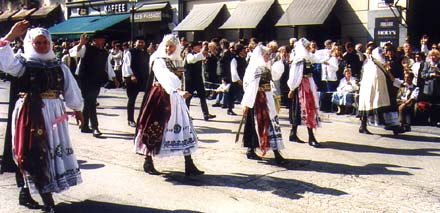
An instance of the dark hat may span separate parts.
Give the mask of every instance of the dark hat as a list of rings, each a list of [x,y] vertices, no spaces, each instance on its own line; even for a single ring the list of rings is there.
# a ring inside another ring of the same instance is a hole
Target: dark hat
[[[93,35],[93,39],[97,39],[102,38],[106,39],[107,37],[107,36],[104,31],[98,30],[99,31],[95,31],[95,33]]]
[[[202,46],[202,42],[198,41],[194,41],[190,42],[189,46],[190,44],[190,47],[201,46]]]

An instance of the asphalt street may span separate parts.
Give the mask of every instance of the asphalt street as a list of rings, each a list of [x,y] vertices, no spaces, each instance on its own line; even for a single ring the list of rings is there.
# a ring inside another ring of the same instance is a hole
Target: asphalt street
[[[380,128],[370,128],[374,135],[359,134],[357,120],[351,116],[337,116],[333,114],[322,114],[322,127],[317,130],[316,137],[322,144],[322,148],[317,149],[305,144],[288,142],[289,127],[287,109],[281,109],[280,118],[285,148],[282,152],[283,156],[289,159],[289,163],[280,167],[274,163],[272,151],[267,154],[262,161],[248,160],[241,143],[234,143],[241,116],[228,116],[225,109],[209,107],[212,114],[218,117],[210,121],[204,121],[197,98],[193,98],[191,112],[200,142],[199,148],[193,157],[196,164],[206,175],[195,177],[185,177],[183,157],[155,158],[156,168],[164,174],[157,176],[148,175],[142,170],[143,157],[133,153],[133,138],[134,128],[128,126],[126,118],[126,95],[124,89],[102,90],[98,100],[100,104],[98,108],[100,128],[104,135],[100,138],[95,138],[90,134],[81,134],[73,119],[69,120],[74,149],[82,171],[83,183],[59,194],[54,195],[58,211],[63,212],[328,212],[440,212],[440,135],[437,127],[413,127],[414,131],[397,136]],[[11,173],[0,174],[0,212],[34,212],[18,205],[18,190],[15,185],[15,176]],[[3,151],[4,132],[6,128],[8,97],[8,83],[0,82],[0,156]],[[303,139],[307,139],[306,127],[300,126],[298,135]],[[140,94],[137,103],[138,108],[142,98]],[[41,203],[39,196],[34,194],[35,199]],[[237,104],[235,111],[241,114]]]

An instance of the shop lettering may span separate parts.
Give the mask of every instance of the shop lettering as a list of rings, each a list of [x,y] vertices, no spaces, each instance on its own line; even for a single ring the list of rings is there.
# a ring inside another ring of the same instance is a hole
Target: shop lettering
[[[105,7],[105,11],[108,13],[124,13],[128,11],[127,8],[127,4],[119,3],[121,4],[114,4],[106,5]]]
[[[162,17],[162,15],[161,11],[151,11],[153,12],[148,12],[136,13],[134,17],[135,20],[138,21],[160,21]]]
[[[397,31],[395,30],[378,30],[377,33],[377,35],[386,36],[395,36],[397,35]]]
[[[393,27],[394,26],[394,22],[392,21],[383,21],[385,22],[380,22],[380,27]]]

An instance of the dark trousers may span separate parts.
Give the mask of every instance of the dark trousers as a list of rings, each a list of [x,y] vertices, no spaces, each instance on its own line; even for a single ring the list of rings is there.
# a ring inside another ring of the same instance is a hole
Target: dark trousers
[[[232,82],[230,86],[228,98],[227,103],[228,107],[228,111],[229,109],[231,112],[234,107],[234,102],[237,98],[238,100],[242,98],[243,90],[241,85],[236,82]]]
[[[90,120],[91,128],[93,129],[97,129],[98,127],[98,123],[96,106],[97,100],[100,90],[100,86],[89,86],[87,87],[82,87],[81,90],[84,101],[84,106],[83,110],[84,122],[83,128],[85,128],[89,127],[89,122]]]
[[[189,85],[193,82],[188,83],[186,89],[190,94],[193,94],[195,90],[196,92],[197,90],[197,94],[200,100],[202,111],[205,116],[209,114],[209,112],[206,100],[206,92],[203,84],[201,84]],[[189,110],[190,107],[190,104],[192,97],[192,96],[186,99],[186,104]]]
[[[138,95],[140,91],[139,89],[139,85],[137,83],[133,83],[129,80],[126,80],[127,84],[126,87],[126,91],[128,99],[127,106],[127,120],[130,121],[134,121],[134,115],[135,103]]]

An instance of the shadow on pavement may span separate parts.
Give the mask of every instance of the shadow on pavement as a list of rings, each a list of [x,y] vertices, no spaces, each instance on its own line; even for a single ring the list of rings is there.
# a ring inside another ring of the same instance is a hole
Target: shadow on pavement
[[[107,113],[97,112],[97,115],[107,116],[112,117],[116,117],[121,116],[119,114],[115,114]]]
[[[207,121],[205,121],[205,120],[201,118],[197,118],[193,117],[193,120],[197,120],[202,121],[213,123],[229,123],[233,124],[232,123],[238,124],[241,122],[238,120],[231,119],[229,120],[219,120],[220,118],[218,117],[211,119]],[[234,116],[226,115],[229,116],[232,118],[239,118],[238,116]],[[216,116],[223,116],[223,114],[219,115]],[[226,116],[225,114],[224,116]]]
[[[183,210],[172,210],[174,211],[159,209],[145,207],[124,205],[113,203],[102,202],[90,200],[84,200],[86,201],[79,202],[65,203],[61,203],[57,204],[56,209],[57,212],[70,213],[87,213],[91,212],[96,213],[133,213],[156,212],[172,212],[193,213],[198,213],[197,211]]]
[[[0,102],[1,105],[9,105],[9,102]]]
[[[172,172],[164,174],[165,180],[177,185],[211,186],[231,187],[261,191],[265,191],[270,192],[281,197],[292,199],[301,199],[303,194],[307,192],[338,196],[348,194],[345,192],[330,188],[323,187],[297,180],[288,179],[264,175],[243,174],[223,175],[211,175],[207,174],[196,177],[188,177],[182,172]]]
[[[440,156],[440,154],[434,153],[432,152],[440,152],[440,149],[402,149],[382,147],[368,145],[354,144],[338,142],[330,141],[328,142],[324,142],[320,144],[322,144],[322,148],[326,148],[338,150],[357,152],[373,153],[388,154],[399,155],[422,156]]]
[[[98,169],[104,167],[106,166],[103,164],[87,164],[87,161],[83,160],[77,160],[79,165],[80,169],[87,170]]]
[[[9,120],[6,118],[0,118],[0,122],[7,122]]]
[[[357,166],[342,164],[316,161],[287,159],[289,163],[282,165],[277,165],[272,158],[265,161],[259,161],[260,163],[268,165],[277,166],[288,170],[301,171],[312,171],[326,173],[334,174],[357,175],[355,176],[362,175],[412,175],[411,173],[404,171],[396,171],[390,170],[386,167],[396,168],[417,169],[421,169],[416,167],[404,167],[396,165],[388,164],[368,164],[364,166]]]
[[[122,110],[127,110],[127,107],[125,106],[114,106],[112,107],[105,107],[105,109]],[[133,109],[137,110],[140,110],[140,107],[136,107]],[[104,109],[103,107],[102,109]]]
[[[126,97],[115,96],[109,95],[100,95],[99,94],[98,99],[126,99]]]
[[[228,133],[232,133],[232,130],[230,129],[223,129],[212,127],[201,126],[197,125],[196,127],[195,125],[196,133],[199,134],[219,134]],[[234,129],[233,127],[232,129]],[[238,129],[238,126],[237,127]]]
[[[379,134],[380,136],[389,138],[403,140],[415,142],[429,142],[440,143],[440,137],[431,137],[412,135],[408,135],[404,134],[400,135],[393,135]]]
[[[135,134],[129,133],[109,133],[106,132],[98,138],[105,139],[110,138],[114,139],[129,140],[133,140],[135,136],[133,135]]]

